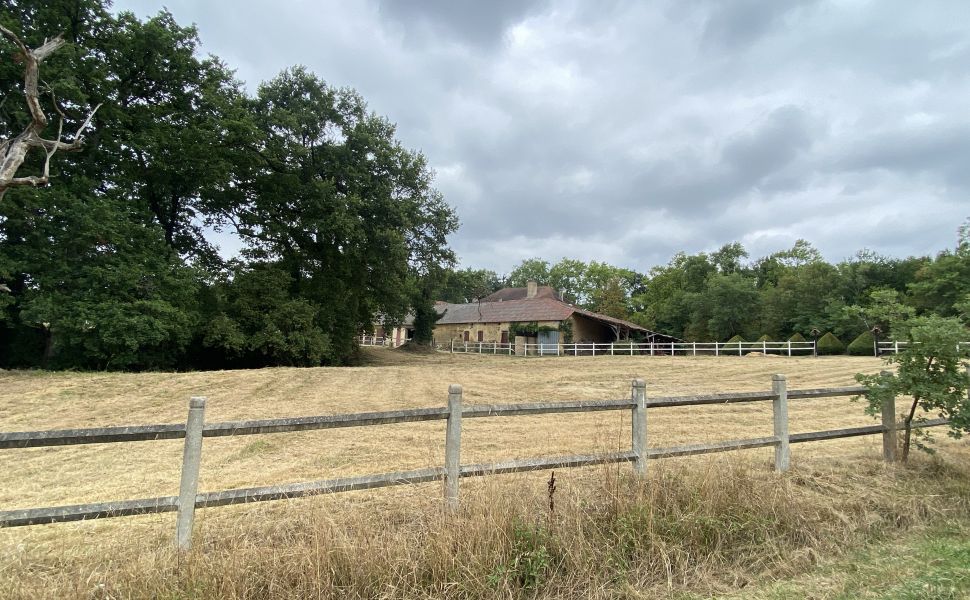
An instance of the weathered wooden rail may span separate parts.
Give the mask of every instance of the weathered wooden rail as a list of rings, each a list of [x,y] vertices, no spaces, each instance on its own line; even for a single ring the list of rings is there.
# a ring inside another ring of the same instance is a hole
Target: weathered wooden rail
[[[460,478],[527,471],[631,462],[636,476],[644,476],[648,460],[766,447],[775,447],[775,470],[785,472],[790,464],[790,444],[878,434],[883,434],[883,454],[886,461],[895,461],[897,440],[895,401],[883,405],[881,425],[791,434],[788,430],[788,400],[859,395],[866,390],[862,386],[788,390],[784,375],[774,375],[770,391],[658,397],[647,398],[644,380],[633,380],[629,399],[589,400],[519,404],[463,405],[461,385],[450,386],[447,407],[204,424],[205,397],[191,398],[187,423],[22,432],[0,432],[0,449],[10,449],[159,440],[185,439],[179,495],[108,502],[0,511],[0,528],[177,511],[176,542],[180,549],[190,548],[195,509],[436,481],[444,481],[445,504],[451,511],[458,507]],[[371,426],[437,420],[446,420],[445,465],[440,467],[316,481],[198,493],[197,486],[203,438],[268,434],[338,428]],[[462,419],[604,411],[631,410],[631,450],[610,453],[511,460],[493,463],[460,465]],[[647,409],[767,401],[773,402],[773,436],[660,448],[648,448]],[[918,424],[921,428],[947,424],[946,420],[938,419]]]

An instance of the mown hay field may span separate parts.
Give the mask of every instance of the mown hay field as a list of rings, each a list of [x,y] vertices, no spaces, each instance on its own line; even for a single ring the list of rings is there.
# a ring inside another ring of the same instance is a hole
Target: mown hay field
[[[239,420],[444,406],[449,384],[461,383],[466,404],[626,398],[633,378],[646,379],[648,396],[770,389],[772,373],[786,374],[790,389],[854,385],[854,373],[879,371],[883,363],[873,358],[823,357],[571,357],[532,359],[468,355],[414,355],[386,349],[371,349],[362,367],[179,373],[91,373],[0,372],[0,431],[11,431],[184,422],[189,396],[207,396],[206,421]],[[205,440],[199,491],[278,484],[443,465],[444,421]],[[4,510],[178,494],[181,440],[0,451],[0,506]],[[577,414],[469,419],[463,424],[462,463],[627,449],[631,440],[628,411]],[[0,573],[11,577],[72,564],[83,564],[119,539],[156,548],[171,543],[175,515],[167,514],[0,530]],[[339,528],[342,516],[392,513],[404,519],[433,513],[440,500],[441,484],[425,484],[307,499],[201,510],[199,526],[208,532],[261,530],[274,519],[326,507],[327,518]],[[648,428],[650,447],[772,435],[770,402],[650,410]],[[877,465],[881,450],[880,436],[793,445],[793,465],[824,479],[836,489],[850,478],[855,464]],[[835,398],[790,401],[791,433],[874,424],[859,402]],[[548,472],[515,476],[495,476],[491,482],[464,480],[461,485],[471,494],[487,485],[543,488]],[[771,448],[732,453],[729,460],[769,472]],[[558,472],[561,487],[581,486],[584,477],[597,477],[596,468]],[[688,468],[711,469],[711,456],[669,460]],[[943,455],[968,456],[966,442],[943,442]]]

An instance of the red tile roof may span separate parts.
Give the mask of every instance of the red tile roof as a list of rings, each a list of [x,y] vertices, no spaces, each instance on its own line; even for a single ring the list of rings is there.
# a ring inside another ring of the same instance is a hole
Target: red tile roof
[[[512,300],[497,302],[479,302],[463,304],[438,304],[435,308],[440,313],[445,313],[437,324],[485,323],[548,321],[563,321],[575,312],[575,308],[552,298],[541,297],[532,299]]]

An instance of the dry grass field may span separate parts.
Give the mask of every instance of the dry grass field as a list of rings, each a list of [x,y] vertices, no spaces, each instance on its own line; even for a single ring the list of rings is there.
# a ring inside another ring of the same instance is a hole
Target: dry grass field
[[[184,422],[189,396],[207,396],[207,422],[444,406],[449,383],[463,384],[465,403],[496,403],[627,397],[632,378],[646,379],[648,396],[769,389],[772,373],[786,373],[790,389],[853,385],[853,373],[878,371],[882,363],[869,358],[798,358],[578,357],[555,359],[528,359],[467,355],[413,355],[373,348],[362,367],[188,373],[98,374],[27,372],[0,372],[0,431]],[[200,491],[277,484],[443,465],[444,421],[205,440]],[[173,565],[169,551],[175,516],[171,514],[0,530],[0,586],[26,598],[39,593],[91,596],[157,595],[161,589],[130,584],[108,594],[105,579],[123,577],[126,560],[139,566],[128,574],[136,581]],[[177,494],[181,440],[0,451],[0,508],[13,509]],[[327,545],[339,537],[347,548],[361,544],[344,526],[371,531],[367,522],[409,527],[438,513],[440,483],[202,511],[199,516],[203,552],[235,546],[231,564],[246,571],[245,559],[260,541],[284,537],[273,544],[276,555],[289,543],[294,522],[325,524]],[[472,419],[463,424],[462,463],[617,450],[629,446],[629,414],[622,412]],[[649,445],[659,446],[771,435],[771,403],[654,409],[649,414]],[[881,472],[879,437],[793,445],[794,472],[811,479],[817,498],[872,489]],[[697,486],[725,486],[724,473],[757,472],[748,494],[764,493],[784,505],[771,491],[770,448],[721,455],[655,462],[650,467],[659,473],[695,473]],[[837,399],[790,401],[791,432],[874,424],[860,403]],[[539,506],[548,472],[461,482],[470,504],[520,498]],[[564,503],[580,502],[585,491],[620,478],[613,467],[557,472]],[[220,597],[286,597],[288,589],[326,596],[321,588],[218,589]],[[943,460],[965,461],[970,454],[965,442],[942,442]],[[371,596],[406,596],[406,590],[381,588]],[[689,496],[692,492],[668,479],[666,484]],[[212,597],[209,589],[184,596]]]

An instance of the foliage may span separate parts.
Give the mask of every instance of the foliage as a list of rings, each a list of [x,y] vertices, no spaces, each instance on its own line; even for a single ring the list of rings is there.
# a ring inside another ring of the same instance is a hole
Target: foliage
[[[530,590],[538,588],[556,566],[555,551],[553,547],[553,537],[547,528],[539,524],[529,525],[517,521],[512,524],[510,535],[511,544],[506,560],[501,564],[496,566],[488,578],[494,588],[503,583],[519,589]]]
[[[805,337],[800,333],[796,332],[788,338],[788,341],[793,342],[805,342],[807,341]]]
[[[746,343],[746,340],[739,335],[735,335],[726,341],[723,347],[722,351],[726,352],[732,350],[737,351],[742,344]]]
[[[537,337],[539,332],[544,332],[559,331],[559,328],[547,325],[540,326],[535,320],[531,322],[522,322],[510,323],[509,330],[510,337],[514,340],[514,336]],[[570,332],[571,335],[571,327]]]
[[[628,319],[629,315],[629,310],[626,299],[626,295],[618,278],[613,278],[608,281],[604,287],[597,289],[594,293],[593,305],[592,310],[601,314],[621,319]]]
[[[868,412],[877,414],[885,400],[902,396],[913,397],[905,421],[903,460],[907,459],[911,443],[913,422],[923,420],[922,416],[916,414],[917,409],[949,420],[949,434],[954,437],[970,432],[970,374],[965,370],[970,358],[970,347],[961,344],[967,336],[967,330],[958,319],[934,316],[918,317],[896,324],[898,330],[904,332],[906,343],[901,352],[884,357],[885,362],[896,367],[895,373],[886,371],[876,375],[857,374],[855,379],[869,388],[865,395],[869,403]]]
[[[535,281],[539,286],[547,285],[551,285],[550,266],[548,262],[537,258],[524,260],[507,275],[505,279],[506,286],[513,287],[525,287],[529,281]]]
[[[853,305],[845,307],[843,311],[846,316],[856,318],[859,324],[864,325],[868,331],[878,327],[881,336],[884,340],[893,333],[891,329],[892,324],[902,322],[914,316],[915,312],[914,308],[903,303],[900,299],[900,294],[895,290],[881,288],[872,290],[868,294],[868,303],[864,306]]]
[[[837,355],[845,353],[845,346],[832,332],[828,332],[820,337],[817,342],[817,355]]]
[[[444,273],[444,281],[435,299],[451,303],[469,303],[489,295],[502,287],[501,281],[496,273],[490,270],[465,268],[461,270],[447,269]]]
[[[435,281],[437,272],[435,276],[429,275],[420,279],[415,285],[414,298],[412,304],[414,312],[414,330],[412,342],[419,345],[430,345],[433,340],[433,334],[435,323],[443,317],[445,313],[438,313],[435,307],[435,297],[434,292],[436,288]]]
[[[562,336],[561,343],[568,344],[574,343],[574,337],[573,322],[571,318],[560,322],[559,325],[559,330]]]
[[[106,1],[48,2],[21,0],[0,14],[0,19],[32,44],[63,31],[70,43],[45,66],[45,83],[67,116],[65,127],[72,130],[91,104],[103,103],[83,151],[60,156],[57,188],[13,190],[0,208],[0,282],[12,292],[0,295],[0,366],[133,369],[343,363],[355,354],[355,337],[379,312],[392,320],[402,320],[417,299],[413,282],[454,261],[445,237],[458,227],[454,213],[432,185],[432,172],[421,154],[401,146],[392,123],[372,112],[354,90],[331,87],[303,68],[288,69],[249,97],[218,57],[202,57],[196,29],[179,25],[166,10],[143,21],[128,11],[112,14]],[[206,227],[235,233],[246,245],[244,256],[227,265],[206,238]],[[14,129],[24,118],[22,102],[1,102],[0,136]],[[0,61],[0,96],[20,95],[12,61]]]
[[[847,347],[848,354],[858,356],[875,356],[875,351],[874,349],[875,339],[871,331],[865,331],[855,338]]]

